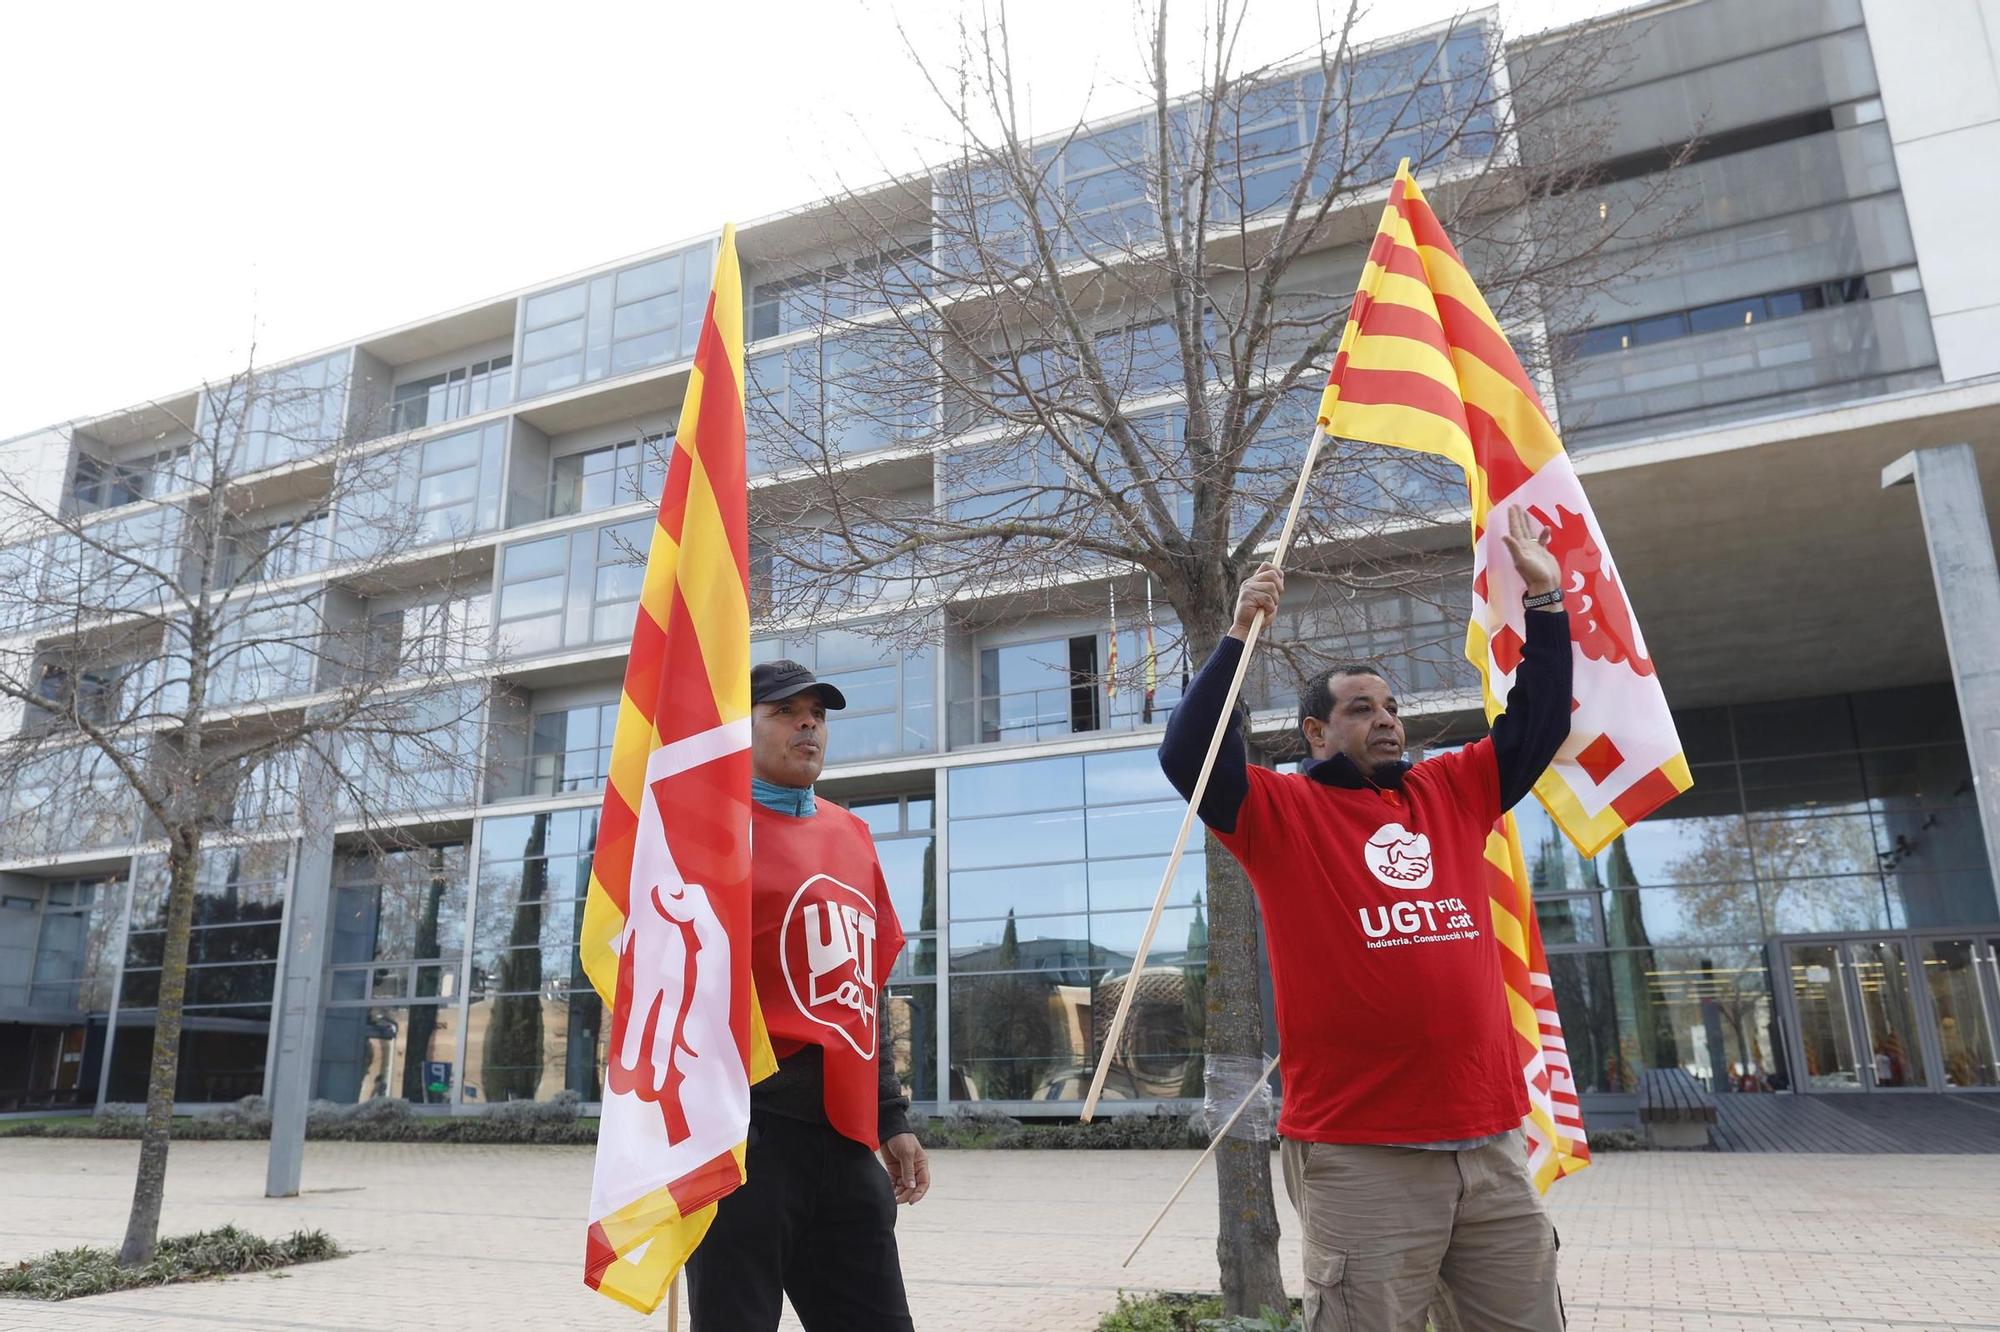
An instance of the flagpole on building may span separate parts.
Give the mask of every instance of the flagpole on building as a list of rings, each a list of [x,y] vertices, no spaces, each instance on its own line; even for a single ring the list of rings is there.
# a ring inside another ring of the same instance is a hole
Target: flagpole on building
[[[1153,939],[1184,854],[1185,848],[1223,739],[1228,730],[1250,659],[1268,617],[1260,613],[1250,628],[1218,720],[1193,789],[1147,923],[1143,931],[1112,1022],[1109,1028],[1079,1119],[1091,1122],[1124,1028]],[[1287,517],[1269,563],[1282,570],[1293,536],[1311,474],[1327,437],[1324,426],[1316,426],[1296,484]]]

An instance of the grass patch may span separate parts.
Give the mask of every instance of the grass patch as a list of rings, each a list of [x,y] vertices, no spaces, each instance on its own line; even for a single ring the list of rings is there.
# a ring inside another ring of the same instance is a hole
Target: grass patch
[[[273,1242],[229,1225],[213,1230],[161,1239],[153,1261],[139,1268],[120,1268],[115,1249],[84,1247],[55,1251],[0,1272],[0,1294],[21,1298],[55,1301],[127,1289],[256,1272],[339,1257],[344,1252],[323,1231],[302,1231]]]
[[[1260,1318],[1223,1317],[1221,1296],[1178,1292],[1155,1292],[1137,1296],[1121,1293],[1116,1306],[1099,1321],[1098,1332],[1295,1332],[1302,1327],[1299,1302],[1295,1301],[1284,1316],[1270,1311]]]

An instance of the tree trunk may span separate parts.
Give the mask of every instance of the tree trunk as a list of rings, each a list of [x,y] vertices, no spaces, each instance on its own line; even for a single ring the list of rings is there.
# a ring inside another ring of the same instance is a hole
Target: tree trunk
[[[1209,1056],[1250,1062],[1260,1069],[1265,1059],[1257,917],[1252,890],[1240,864],[1211,837],[1206,858],[1209,913],[1207,976],[1206,1051]],[[1231,1136],[1216,1151],[1219,1230],[1217,1248],[1225,1315],[1254,1317],[1266,1309],[1286,1311],[1288,1306],[1277,1252],[1279,1229],[1274,1206],[1269,1141]]]
[[[169,885],[167,918],[140,1159],[126,1234],[118,1257],[121,1267],[140,1267],[153,1258],[157,1245],[178,1068],[199,837],[172,837],[168,854]]]

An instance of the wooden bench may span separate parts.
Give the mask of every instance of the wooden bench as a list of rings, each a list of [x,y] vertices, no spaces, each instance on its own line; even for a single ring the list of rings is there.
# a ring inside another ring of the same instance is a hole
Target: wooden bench
[[[1645,1129],[1650,1145],[1656,1148],[1704,1148],[1710,1145],[1710,1130],[1717,1120],[1717,1103],[1685,1069],[1645,1070],[1640,1077],[1638,1118]]]

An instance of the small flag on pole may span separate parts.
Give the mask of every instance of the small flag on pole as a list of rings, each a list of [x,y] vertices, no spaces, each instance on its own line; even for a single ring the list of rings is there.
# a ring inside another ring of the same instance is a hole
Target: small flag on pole
[[[1110,589],[1110,622],[1106,670],[1107,680],[1107,699],[1115,704],[1118,688],[1119,654],[1119,636],[1116,606],[1116,591],[1113,585]]]
[[[1145,630],[1144,689],[1142,721],[1148,724],[1152,722],[1157,689],[1157,661],[1151,579],[1149,575],[1146,582],[1145,617]]]
[[[654,1310],[714,1219],[715,1202],[743,1183],[750,1085],[776,1069],[750,977],[750,746],[748,546],[741,283],[732,228],[725,228],[644,573],[578,947],[583,965],[611,1018],[586,1249],[585,1284],[645,1313]]]
[[[1460,465],[1468,483],[1474,558],[1473,601],[1465,652],[1481,674],[1488,720],[1498,715],[1520,660],[1525,631],[1522,588],[1502,542],[1508,524],[1487,521],[1496,506],[1521,506],[1548,530],[1563,576],[1576,665],[1571,735],[1535,791],[1582,854],[1592,855],[1692,782],[1666,700],[1611,556],[1569,459],[1518,357],[1403,161],[1399,168],[1363,272],[1320,407],[1319,420],[1331,435],[1440,455]],[[1541,1189],[1590,1160],[1518,837],[1511,815],[1496,825],[1486,847],[1494,918],[1531,1107],[1528,1125],[1531,1171]]]

